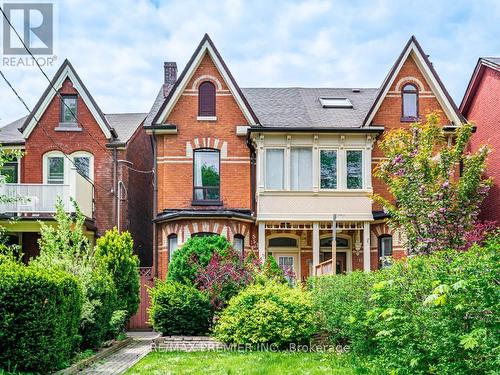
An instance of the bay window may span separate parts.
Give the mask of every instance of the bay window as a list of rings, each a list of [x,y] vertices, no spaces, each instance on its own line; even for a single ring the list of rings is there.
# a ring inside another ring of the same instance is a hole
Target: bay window
[[[363,159],[362,154],[364,153],[360,150],[347,150],[346,153],[346,163],[347,189],[363,189],[363,172],[362,174],[363,166]]]
[[[278,190],[282,190],[284,187],[284,149],[266,149],[265,170],[265,185],[266,189]]]
[[[291,190],[308,191],[312,190],[312,148],[291,148],[290,165],[290,186]]]
[[[337,189],[337,150],[320,150],[320,189]]]

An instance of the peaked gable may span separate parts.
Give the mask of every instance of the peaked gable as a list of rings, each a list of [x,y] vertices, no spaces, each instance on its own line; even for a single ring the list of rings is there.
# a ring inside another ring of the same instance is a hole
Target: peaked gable
[[[494,71],[500,72],[500,58],[479,58],[470,80],[461,103],[460,107],[460,111],[463,115],[467,117],[472,103],[475,96],[478,88],[486,70],[487,69],[491,69]]]
[[[425,79],[431,90],[433,92],[447,117],[451,120],[455,127],[466,121],[459,111],[431,63],[418,42],[414,35],[412,36],[406,45],[380,87],[378,94],[372,106],[368,112],[362,126],[370,126],[376,114],[402,68],[406,61],[410,58],[412,58]]]
[[[249,124],[256,125],[259,121],[238,85],[209,36],[206,33],[181,74],[162,104],[156,115],[153,119],[151,124],[144,124],[148,126],[150,125],[161,124],[167,119],[173,108],[188,85],[201,62],[206,55],[210,56],[214,64],[221,75],[230,92],[235,99],[239,107]]]
[[[60,67],[30,114],[26,119],[19,130],[22,134],[23,138],[27,139],[31,133],[47,108],[57,94],[55,90],[60,90],[67,79],[69,79],[97,122],[107,139],[117,138],[116,133],[109,123],[93,98],[67,58]]]

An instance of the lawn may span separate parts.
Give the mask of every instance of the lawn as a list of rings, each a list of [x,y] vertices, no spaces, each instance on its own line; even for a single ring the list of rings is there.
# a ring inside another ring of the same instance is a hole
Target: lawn
[[[337,355],[333,353],[308,353],[286,352],[207,352],[152,352],[127,371],[126,375],[135,374],[259,374],[271,375],[276,374],[308,374],[312,375],[325,374],[340,374],[344,375],[355,374],[372,374],[376,373],[365,364],[349,355]]]

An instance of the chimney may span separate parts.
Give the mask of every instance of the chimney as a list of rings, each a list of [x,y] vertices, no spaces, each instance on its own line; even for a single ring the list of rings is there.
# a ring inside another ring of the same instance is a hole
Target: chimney
[[[167,85],[174,85],[177,79],[177,66],[176,62],[164,62],[164,84]]]

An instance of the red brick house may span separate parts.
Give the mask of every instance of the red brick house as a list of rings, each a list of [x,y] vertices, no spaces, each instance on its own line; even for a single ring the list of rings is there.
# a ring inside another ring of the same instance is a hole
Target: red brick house
[[[482,205],[482,209],[479,218],[483,220],[493,220],[500,224],[500,107],[500,58],[496,58],[485,57],[479,59],[474,70],[460,107],[460,111],[467,119],[475,124],[477,128],[469,145],[471,151],[477,151],[481,145],[486,144],[492,146],[493,151],[488,158],[487,175],[493,178],[493,185],[488,195]]]
[[[210,38],[205,35],[178,79],[175,63],[165,63],[165,81],[143,126],[152,137],[155,174],[154,216],[155,228],[155,273],[161,277],[165,276],[172,253],[191,236],[200,236],[212,233],[224,235],[241,251],[256,251],[262,259],[272,253],[282,267],[291,268],[298,277],[359,269],[369,271],[379,267],[384,256],[400,257],[404,255],[402,232],[390,230],[381,208],[373,205],[369,195],[373,192],[386,194],[386,188],[372,177],[372,169],[383,156],[375,143],[386,129],[408,127],[411,122],[425,118],[426,113],[440,112],[443,126],[450,136],[464,120],[422,48],[414,37],[409,39],[380,88],[240,88]],[[337,251],[332,254],[333,244]]]
[[[70,200],[75,199],[86,218],[86,231],[91,240],[116,226],[123,230],[130,230],[135,240],[136,251],[141,257],[141,263],[151,265],[151,252],[152,230],[150,222],[152,187],[152,173],[141,173],[136,171],[152,171],[152,161],[150,141],[141,126],[146,114],[140,113],[103,114],[99,107],[71,64],[67,59],[61,66],[29,116],[20,119],[0,129],[0,142],[5,149],[20,149],[25,154],[18,160],[4,165],[3,174],[7,176],[7,184],[1,186],[3,195],[24,197],[13,203],[0,203],[1,225],[6,228],[12,242],[20,245],[27,259],[37,254],[40,222],[52,222],[57,198],[61,198],[66,210],[75,212]]]

